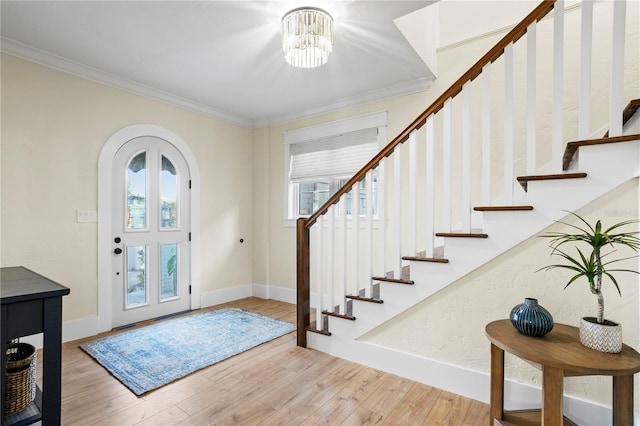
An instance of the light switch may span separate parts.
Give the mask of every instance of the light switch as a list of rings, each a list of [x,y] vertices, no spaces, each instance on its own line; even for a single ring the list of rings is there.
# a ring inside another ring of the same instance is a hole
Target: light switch
[[[97,222],[97,211],[95,210],[77,210],[77,222],[80,223],[93,222]]]

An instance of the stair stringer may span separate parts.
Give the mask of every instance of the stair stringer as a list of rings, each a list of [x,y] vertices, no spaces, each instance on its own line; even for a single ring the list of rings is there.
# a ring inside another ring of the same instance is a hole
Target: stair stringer
[[[329,317],[330,337],[308,332],[308,347],[336,356],[416,380],[468,397],[488,402],[488,378],[477,372],[468,372],[479,377],[471,387],[468,380],[462,380],[458,383],[449,379],[464,369],[409,354],[400,353],[390,348],[382,348],[357,339],[366,333],[386,322],[524,241],[534,236],[568,214],[586,205],[634,178],[640,177],[640,136],[637,141],[615,144],[587,146],[581,147],[577,169],[588,174],[585,179],[529,182],[527,193],[516,187],[518,204],[534,205],[534,210],[523,212],[482,212],[482,231],[490,236],[485,239],[468,239],[446,238],[445,255],[450,263],[438,263],[410,261],[412,286],[381,282],[381,296],[383,304],[354,301],[355,322]],[[413,368],[406,369],[408,361],[425,366],[428,373],[417,374]],[[577,413],[591,411],[588,403],[583,407],[580,402],[573,401]],[[533,401],[528,394],[520,403]],[[602,413],[592,413],[592,418],[600,418]],[[449,371],[442,377],[442,371]]]

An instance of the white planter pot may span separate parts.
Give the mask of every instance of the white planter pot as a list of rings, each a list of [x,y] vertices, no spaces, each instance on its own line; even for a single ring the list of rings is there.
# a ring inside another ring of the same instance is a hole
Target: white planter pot
[[[621,325],[607,320],[602,324],[598,323],[594,317],[582,317],[580,324],[579,333],[581,343],[585,346],[601,352],[612,353],[619,353],[622,349],[622,329]]]

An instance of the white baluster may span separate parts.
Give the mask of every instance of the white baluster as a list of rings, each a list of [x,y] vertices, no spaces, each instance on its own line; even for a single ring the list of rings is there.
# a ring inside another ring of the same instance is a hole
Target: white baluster
[[[485,207],[491,205],[491,64],[488,64],[483,67],[482,76],[482,203]]]
[[[341,215],[342,231],[342,276],[340,290],[341,290],[340,299],[344,300],[347,293],[346,284],[348,281],[348,269],[347,267],[349,255],[347,241],[348,240],[347,225],[348,220],[347,213],[347,194],[345,193],[340,198],[339,206],[340,206],[339,210]],[[342,313],[346,313],[346,311],[342,311]]]
[[[352,210],[351,214],[352,232],[352,239],[353,243],[351,256],[353,257],[352,262],[354,273],[354,289],[353,295],[357,296],[361,287],[360,278],[360,237],[359,233],[360,229],[359,222],[359,214],[354,214],[356,211],[356,207],[359,182],[357,182],[351,187],[352,201]]]
[[[564,145],[563,138],[563,99],[564,95],[563,86],[563,78],[564,32],[564,0],[557,0],[554,6],[554,31],[553,54],[553,96],[552,119],[552,172],[562,172],[562,161]]]
[[[408,141],[409,147],[409,191],[408,196],[409,200],[408,225],[408,254],[413,256],[417,253],[416,228],[416,205],[417,193],[416,188],[417,174],[416,133],[414,130],[411,134]]]
[[[613,25],[611,71],[611,88],[609,116],[609,136],[618,136],[622,135],[622,113],[624,106],[623,87],[624,89],[624,56],[625,34],[626,1],[613,1]]]
[[[590,138],[591,134],[590,126],[591,116],[591,81],[592,59],[592,39],[593,17],[593,0],[583,0],[582,5],[580,63],[580,83],[578,109],[579,107],[578,120],[578,138],[582,140]]]
[[[384,276],[387,270],[388,265],[387,258],[387,214],[386,191],[387,186],[386,177],[386,159],[382,159],[377,169],[378,173],[378,218],[380,226],[380,234],[379,255],[381,256],[377,265],[379,265],[379,269],[375,271],[374,276]]]
[[[462,182],[462,204],[462,232],[470,233],[471,227],[471,94],[470,83],[464,83],[462,91],[463,104],[462,115],[462,170],[461,174]]]
[[[328,310],[334,313],[336,300],[334,294],[335,290],[334,286],[335,268],[335,216],[335,205],[330,207],[327,213],[329,225],[328,233],[329,232],[328,238],[329,237],[328,247],[329,251],[328,258],[329,262],[328,263],[327,280],[329,300],[330,305]]]
[[[451,134],[451,106],[452,100],[448,99],[444,104],[443,109],[443,174],[442,197],[442,226],[443,232],[451,232],[451,189],[452,185],[451,180],[451,145],[452,141]]]
[[[401,182],[402,178],[402,163],[401,159],[402,155],[401,144],[393,151],[394,171],[393,185],[395,195],[393,203],[394,203],[394,225],[393,234],[395,238],[394,245],[395,248],[393,256],[394,272],[394,278],[401,278],[402,268],[402,204],[401,206],[402,198],[402,187]]]
[[[324,309],[324,296],[325,290],[324,288],[325,284],[323,280],[324,272],[323,257],[324,245],[323,247],[324,223],[324,215],[319,217],[315,225],[317,229],[316,248],[316,257],[317,267],[316,271],[317,283],[317,297],[316,322],[316,329],[321,330],[323,317],[322,312]]]
[[[514,132],[514,80],[513,57],[513,43],[509,43],[504,49],[505,83],[504,120],[504,170],[503,174],[504,194],[504,199],[505,205],[511,205],[513,202],[513,154]]]
[[[534,22],[527,28],[527,88],[526,111],[526,129],[527,133],[526,140],[526,159],[527,163],[526,170],[528,175],[532,175],[537,170],[536,157],[536,85],[537,81],[536,72],[536,36],[536,23]]]
[[[434,148],[435,142],[434,115],[430,115],[426,120],[425,128],[426,150],[426,161],[425,165],[426,169],[425,198],[426,211],[425,218],[426,244],[426,252],[425,256],[430,258],[434,257],[435,235],[434,223],[435,221],[435,190],[434,186],[435,174],[435,157]]]
[[[365,218],[368,237],[368,248],[366,251],[366,262],[365,260],[368,281],[371,286],[372,282],[369,278],[373,276],[373,246],[374,248],[373,232],[373,169],[367,172],[365,181],[366,187],[366,194],[365,205],[366,209]],[[370,289],[370,295],[372,290]]]

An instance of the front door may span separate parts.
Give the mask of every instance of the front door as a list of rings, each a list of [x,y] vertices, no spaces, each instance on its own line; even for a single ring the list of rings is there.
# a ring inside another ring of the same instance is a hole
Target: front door
[[[139,137],[128,142],[119,149],[114,158],[113,207],[113,304],[113,326],[119,326],[184,311],[190,308],[189,284],[190,276],[189,187],[190,178],[185,159],[174,146],[166,141],[155,137]]]

